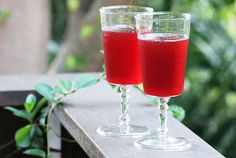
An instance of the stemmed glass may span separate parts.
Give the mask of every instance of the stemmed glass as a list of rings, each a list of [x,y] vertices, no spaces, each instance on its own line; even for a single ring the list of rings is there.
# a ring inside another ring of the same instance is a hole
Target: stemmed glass
[[[137,13],[144,12],[151,12],[154,10],[151,8],[138,6],[120,5],[118,6],[114,6],[102,7],[100,11],[102,32],[104,51],[106,74],[106,78],[108,82],[112,84],[116,84],[120,85],[121,97],[121,113],[118,123],[104,126],[98,128],[97,133],[104,136],[110,136],[124,138],[134,138],[143,136],[149,133],[149,131],[147,127],[136,125],[130,125],[130,118],[127,111],[128,111],[129,101],[128,103],[129,95],[129,89],[130,85],[136,85],[142,83],[141,73],[140,56],[138,49],[137,36],[135,25],[135,21],[134,17]]]
[[[190,14],[170,12],[157,12],[153,13],[144,13],[136,15],[136,26],[138,33],[138,44],[140,49],[141,57],[142,76],[143,80],[144,92],[149,95],[160,97],[160,127],[158,128],[159,136],[151,136],[140,139],[135,142],[135,146],[139,148],[169,151],[178,151],[187,149],[191,147],[191,143],[184,138],[178,137],[169,137],[167,134],[168,130],[167,126],[168,110],[168,102],[170,97],[179,96],[183,92],[184,80],[186,65],[187,54],[190,26]]]

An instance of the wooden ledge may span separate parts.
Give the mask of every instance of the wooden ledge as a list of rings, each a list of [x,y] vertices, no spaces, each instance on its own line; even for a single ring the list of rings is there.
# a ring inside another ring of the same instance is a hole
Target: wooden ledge
[[[193,143],[192,149],[179,152],[168,152],[152,151],[140,150],[133,146],[134,139],[121,139],[101,136],[96,133],[96,130],[99,126],[117,122],[120,113],[119,104],[119,95],[104,81],[92,87],[80,91],[76,94],[67,98],[62,106],[58,107],[55,112],[60,121],[88,155],[89,157],[104,158],[181,158],[222,158],[224,157],[185,126],[173,118],[169,118],[168,124],[169,128],[169,134],[173,136],[183,136]],[[156,106],[150,104],[149,100],[139,92],[134,89],[131,92],[130,107],[131,123],[144,125],[155,131],[157,130],[158,122],[158,110]]]
[[[192,149],[179,152],[166,152],[141,150],[133,146],[134,139],[120,139],[100,136],[96,132],[97,128],[102,125],[118,122],[118,118],[120,113],[119,102],[120,99],[118,94],[104,81],[94,86],[80,90],[75,94],[65,99],[63,105],[55,109],[55,113],[60,121],[68,131],[74,138],[87,154],[89,157],[100,158],[181,158],[223,158],[223,156],[185,126],[173,118],[170,117],[168,123],[169,131],[169,135],[176,136],[183,136],[193,143]],[[75,79],[77,75],[75,74],[65,74],[61,75],[53,75],[49,76],[45,75],[35,75],[13,76],[0,76],[0,106],[13,105],[22,105],[28,92],[34,92],[34,85],[37,83],[42,82],[50,84],[57,84],[61,78],[66,79]],[[129,114],[131,115],[131,123],[136,124],[144,125],[155,131],[157,130],[158,122],[158,108],[155,106],[150,104],[149,100],[139,92],[133,89],[131,93]]]

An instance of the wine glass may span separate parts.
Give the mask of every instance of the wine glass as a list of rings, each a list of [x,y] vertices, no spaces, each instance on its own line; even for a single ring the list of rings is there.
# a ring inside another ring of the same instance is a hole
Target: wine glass
[[[135,25],[135,21],[134,17],[137,13],[144,12],[151,12],[154,10],[151,8],[138,6],[120,5],[115,6],[102,7],[100,10],[102,33],[104,50],[106,77],[107,81],[112,84],[120,85],[121,107],[121,114],[119,120],[116,124],[106,125],[98,128],[97,133],[104,136],[110,136],[124,138],[135,138],[143,136],[149,133],[149,131],[147,127],[136,125],[130,125],[130,117],[128,114],[129,101],[128,103],[129,95],[129,87],[132,85],[136,85],[142,83],[141,72],[140,58],[140,54],[138,50],[137,35]]]
[[[139,148],[169,151],[178,151],[187,149],[191,147],[191,143],[184,138],[180,137],[169,137],[167,134],[168,130],[167,126],[168,110],[168,102],[171,97],[182,95],[184,84],[184,80],[186,65],[190,25],[190,14],[185,13],[167,12],[154,12],[152,13],[142,13],[135,16],[138,35],[138,43],[141,55],[142,78],[143,80],[144,92],[148,95],[156,96],[160,98],[160,126],[158,129],[159,135],[146,137],[138,140],[133,144]]]

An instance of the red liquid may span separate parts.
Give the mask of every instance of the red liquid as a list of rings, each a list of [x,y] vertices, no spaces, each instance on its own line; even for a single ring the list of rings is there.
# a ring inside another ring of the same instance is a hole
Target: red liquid
[[[184,85],[184,78],[185,74],[187,53],[188,45],[188,38],[182,35],[168,34],[148,34],[150,35],[145,35],[138,40],[140,50],[141,54],[141,64],[142,66],[144,90],[146,94],[163,97],[167,97],[179,95],[182,93]]]
[[[108,82],[118,84],[128,85],[139,84],[142,82],[141,75],[140,54],[138,50],[138,46],[137,35],[135,31],[124,29],[120,30],[103,30],[102,34],[103,38],[104,52],[105,56],[106,76]]]

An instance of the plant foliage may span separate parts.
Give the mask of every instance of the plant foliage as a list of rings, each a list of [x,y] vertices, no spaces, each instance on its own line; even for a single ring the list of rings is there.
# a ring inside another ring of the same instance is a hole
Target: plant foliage
[[[89,74],[79,75],[75,81],[61,79],[59,84],[53,87],[49,85],[44,83],[40,83],[36,84],[35,89],[43,98],[37,101],[35,94],[29,94],[26,98],[23,111],[13,107],[6,107],[5,109],[12,112],[16,116],[24,119],[28,121],[28,124],[22,127],[16,131],[15,138],[16,146],[21,149],[23,149],[24,154],[36,156],[44,158],[51,158],[51,155],[49,143],[49,139],[50,121],[53,110],[61,101],[65,97],[76,92],[78,90],[92,86],[99,82],[100,80],[105,78],[104,72],[101,76],[97,77],[93,75]],[[179,120],[183,120],[184,116],[184,110],[179,107],[175,105],[172,109],[173,116]],[[43,150],[45,145],[44,138],[46,136],[47,140],[46,144],[47,148],[47,151]],[[154,103],[158,102],[158,99],[154,101],[150,99]],[[118,87],[112,85],[115,90]]]
[[[48,135],[50,128],[50,124],[49,124],[53,110],[61,101],[65,97],[75,92],[80,89],[89,87],[95,84],[101,80],[101,76],[99,77],[89,74],[85,74],[79,76],[75,81],[65,80],[64,79],[60,80],[60,84],[56,85],[53,87],[49,85],[44,83],[40,83],[36,84],[35,89],[43,98],[37,101],[35,94],[29,94],[26,98],[23,111],[13,107],[6,107],[5,109],[11,112],[16,116],[24,119],[28,121],[28,124],[24,126],[17,130],[15,134],[15,138],[16,146],[20,149],[22,149],[24,154],[36,156],[44,158],[51,158],[50,148],[48,144],[49,144],[49,135]],[[46,145],[44,139],[45,135],[47,139]],[[47,147],[47,151],[44,150],[45,144]]]

